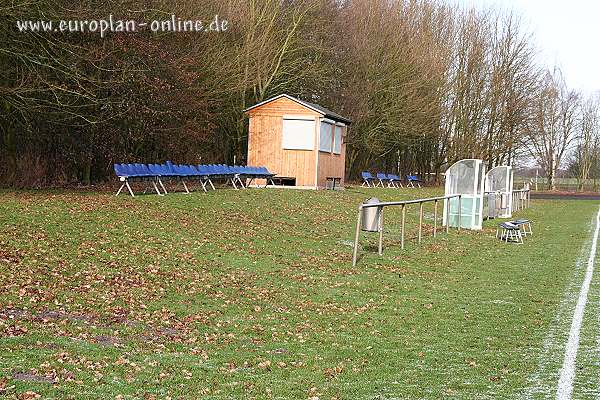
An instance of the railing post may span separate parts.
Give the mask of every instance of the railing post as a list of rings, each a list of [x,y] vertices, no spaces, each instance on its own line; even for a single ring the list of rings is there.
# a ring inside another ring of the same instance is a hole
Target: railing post
[[[459,195],[459,232],[462,228],[462,195]]]
[[[451,210],[450,203],[452,198],[447,198],[445,207],[446,209],[446,231],[447,235],[449,233],[450,217],[450,208]]]
[[[519,206],[521,207],[521,211],[524,207],[523,206],[523,192],[519,192]]]
[[[383,255],[383,207],[378,207],[379,221],[379,256]]]
[[[522,210],[523,208],[523,192],[519,192],[519,210]]]
[[[401,249],[404,249],[405,233],[405,227],[406,209],[405,211],[406,205],[402,205],[402,211],[401,209],[402,214],[401,225]]]
[[[422,238],[422,233],[423,215],[423,202],[422,202],[420,203],[419,204],[419,224],[418,243],[421,244]]]
[[[437,206],[438,208],[438,201],[437,198],[434,202],[434,221],[433,236],[436,237],[437,231],[437,227],[438,211]]]
[[[357,223],[356,227],[355,238],[353,253],[353,259],[352,264],[354,268],[356,266],[357,258],[358,246],[360,230],[361,225],[362,209],[362,205],[360,205],[358,211]]]

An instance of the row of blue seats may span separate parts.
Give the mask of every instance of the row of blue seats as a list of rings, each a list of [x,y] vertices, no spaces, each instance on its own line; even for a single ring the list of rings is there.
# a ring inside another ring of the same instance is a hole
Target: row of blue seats
[[[167,162],[164,164],[114,164],[114,169],[117,176],[130,178],[131,177],[192,177],[196,176],[201,177],[220,177],[224,178],[237,176],[261,178],[271,178],[275,175],[271,173],[264,167],[239,166],[215,165],[180,165]]]
[[[164,164],[114,164],[114,172],[123,183],[116,194],[119,195],[125,186],[134,197],[129,181],[149,181],[159,196],[168,193],[162,179],[175,179],[182,184],[186,193],[190,193],[186,180],[197,180],[206,193],[208,184],[214,191],[215,187],[211,179],[226,179],[227,183],[231,183],[235,189],[247,187],[255,179],[264,179],[273,184],[274,174],[270,172],[264,167],[240,166],[230,166],[222,164],[194,165],[186,165],[174,164],[168,161]]]
[[[361,175],[363,179],[363,183],[362,186],[373,187],[379,187],[377,186],[392,188],[396,188],[403,187],[401,178],[398,175],[382,173],[377,173],[375,178],[369,171],[363,171]],[[421,180],[414,175],[406,175],[407,187],[415,187],[415,183],[419,187],[421,187]]]

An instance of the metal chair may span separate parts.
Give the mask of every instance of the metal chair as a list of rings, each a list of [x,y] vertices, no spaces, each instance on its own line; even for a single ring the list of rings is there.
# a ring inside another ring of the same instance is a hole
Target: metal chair
[[[508,221],[512,224],[517,226],[521,229],[523,236],[532,235],[533,235],[531,221],[526,219],[519,219],[512,221]]]
[[[505,222],[498,225],[496,233],[496,237],[508,243],[510,241],[518,244],[522,244],[524,243],[523,239],[523,235],[520,227],[516,225],[509,222]]]

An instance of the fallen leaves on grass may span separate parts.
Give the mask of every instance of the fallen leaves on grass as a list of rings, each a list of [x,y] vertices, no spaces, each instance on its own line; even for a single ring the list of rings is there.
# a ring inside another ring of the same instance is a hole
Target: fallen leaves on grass
[[[24,326],[20,325],[10,325],[5,329],[3,334],[6,336],[11,337],[15,337],[24,335],[28,332],[28,328]]]
[[[20,400],[28,400],[41,398],[41,394],[40,396],[38,393],[31,391],[26,391],[26,392],[19,394],[17,398]]]
[[[270,360],[266,360],[261,362],[257,365],[259,369],[269,370],[271,365],[271,361]]]

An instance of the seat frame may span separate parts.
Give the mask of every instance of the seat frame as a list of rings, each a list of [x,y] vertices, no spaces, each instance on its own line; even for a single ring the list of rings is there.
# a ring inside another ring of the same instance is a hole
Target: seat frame
[[[498,225],[496,232],[496,237],[508,243],[509,241],[513,242],[517,244],[524,244],[523,235],[520,227],[509,222],[505,222]]]

